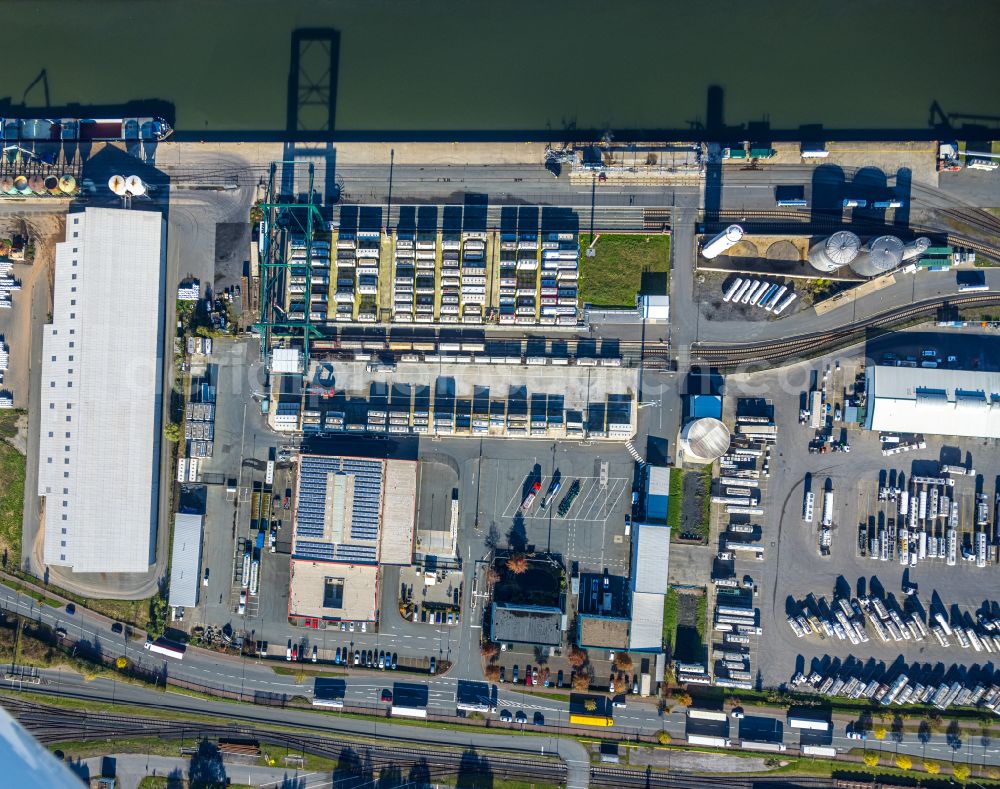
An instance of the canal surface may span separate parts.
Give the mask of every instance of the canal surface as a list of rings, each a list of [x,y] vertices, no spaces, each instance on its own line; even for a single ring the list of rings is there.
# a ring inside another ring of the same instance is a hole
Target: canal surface
[[[508,0],[449,2],[442,0],[250,0],[228,3],[212,0],[8,0],[4,5],[5,52],[2,95],[15,105],[46,106],[57,107],[73,103],[114,106],[137,100],[157,100],[173,106],[178,131],[212,138],[230,132],[281,133],[292,119],[300,129],[327,130],[331,116],[323,105],[332,95],[335,130],[342,133],[423,132],[441,139],[474,137],[476,132],[560,131],[569,128],[627,131],[692,129],[707,123],[709,86],[721,85],[721,122],[735,125],[762,120],[784,131],[811,124],[842,130],[929,129],[932,105],[997,126],[1000,113],[1000,46],[996,45],[1000,3],[971,0],[841,0],[825,3],[646,0],[627,2]],[[303,56],[293,114],[288,101],[294,32],[316,27],[331,45],[314,44]],[[335,80],[325,76],[324,51],[333,51]]]

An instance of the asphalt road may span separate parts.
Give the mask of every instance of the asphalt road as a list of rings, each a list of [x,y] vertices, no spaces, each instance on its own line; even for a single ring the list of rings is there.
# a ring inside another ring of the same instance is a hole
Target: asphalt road
[[[423,736],[421,728],[382,722],[386,706],[377,701],[382,688],[401,682],[425,686],[428,694],[428,713],[454,717],[458,677],[446,675],[422,681],[419,675],[385,672],[353,671],[335,679],[343,680],[347,707],[369,709],[380,718],[339,718],[335,714],[319,717],[309,712],[205,700],[171,692],[165,693],[101,678],[87,683],[76,673],[46,670],[39,691],[66,692],[93,698],[203,712],[211,711],[261,721],[307,722],[314,726],[319,719],[332,730],[382,737]],[[143,666],[163,669],[173,678],[231,692],[313,696],[312,682],[298,683],[294,678],[273,673],[273,667],[288,665],[282,661],[258,661],[189,648],[183,660],[159,659],[142,649],[141,642],[127,642],[111,632],[109,621],[80,609],[72,617],[37,602],[0,585],[0,605],[50,625],[66,627],[69,639],[96,645],[105,655],[124,655]],[[915,732],[902,732],[883,741],[868,740],[867,748],[943,760],[967,761],[973,764],[1000,765],[1000,745],[979,735],[978,728],[965,730],[957,737],[932,732],[924,741]],[[550,738],[525,738],[528,750],[545,745],[547,753],[556,749],[572,769],[574,742],[555,735],[583,732],[568,725],[568,704],[515,690],[511,685],[498,685],[497,710],[524,710],[531,721],[536,711],[544,716],[544,726],[526,726],[533,731],[553,732]],[[615,711],[616,733],[650,735],[665,729],[677,741],[684,737],[686,721],[683,710],[660,716],[653,705],[633,700],[626,709]],[[453,743],[508,746],[523,738],[438,729],[425,731],[427,740]],[[835,718],[831,744],[843,752],[860,745],[846,736],[847,718]],[[785,716],[761,708],[752,713],[779,725]],[[796,731],[784,727],[784,741],[789,750],[799,747]],[[735,743],[739,735],[736,724],[730,733]]]

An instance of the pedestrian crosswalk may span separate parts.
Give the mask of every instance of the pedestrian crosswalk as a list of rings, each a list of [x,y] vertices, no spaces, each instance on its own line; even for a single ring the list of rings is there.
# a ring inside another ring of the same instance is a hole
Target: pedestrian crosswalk
[[[634,460],[642,466],[647,465],[645,460],[635,447],[630,439],[625,442],[625,447]]]

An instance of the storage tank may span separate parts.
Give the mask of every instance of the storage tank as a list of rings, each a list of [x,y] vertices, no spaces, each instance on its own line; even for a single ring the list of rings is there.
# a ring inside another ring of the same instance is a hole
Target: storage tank
[[[19,175],[14,178],[13,184],[16,194],[26,194],[30,193],[30,189],[28,185],[28,181],[27,177],[23,175]]]
[[[722,421],[708,416],[690,421],[684,428],[681,437],[681,445],[685,453],[685,459],[697,463],[711,463],[726,453],[730,446],[730,434],[728,429]]]
[[[48,194],[56,196],[60,195],[61,191],[59,187],[59,178],[54,175],[49,175],[44,180],[44,187]]]
[[[13,195],[18,193],[14,186],[14,179],[10,176],[3,176],[0,180],[0,192],[1,192],[7,195]]]
[[[75,177],[70,174],[64,174],[59,181],[59,188],[62,193],[68,195],[74,195],[77,191],[77,183]]]
[[[931,240],[926,237],[918,237],[904,246],[902,257],[903,261],[909,260],[923,254],[931,245]]]
[[[108,181],[108,187],[115,195],[122,196],[128,194],[126,186],[126,180],[120,175],[112,175]]]
[[[147,187],[140,177],[135,175],[130,175],[125,180],[125,185],[128,192],[134,196],[141,196],[145,195],[147,191]]]
[[[820,240],[810,249],[808,257],[810,264],[819,271],[826,272],[831,272],[845,265],[849,265],[857,257],[861,247],[860,238],[852,232],[844,230],[835,233],[824,240]]]
[[[705,243],[702,250],[702,254],[705,259],[711,259],[731,248],[741,241],[744,235],[743,229],[738,225],[733,224],[728,227],[709,241]]]
[[[46,195],[45,184],[45,179],[40,175],[36,174],[28,177],[28,186],[31,192],[37,195]]]
[[[903,258],[904,245],[900,239],[891,235],[883,235],[870,240],[862,249],[861,253],[850,265],[851,269],[860,276],[869,277],[875,277],[887,272],[899,266]]]

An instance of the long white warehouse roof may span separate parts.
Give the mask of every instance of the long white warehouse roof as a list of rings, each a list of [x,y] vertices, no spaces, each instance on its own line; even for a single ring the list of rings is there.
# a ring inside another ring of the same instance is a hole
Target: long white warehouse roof
[[[42,363],[38,495],[45,498],[44,563],[68,567],[75,572],[121,573],[146,571],[155,558],[159,464],[163,318],[162,309],[164,246],[163,218],[159,212],[94,208],[67,216],[66,241],[57,244],[52,323],[44,327]]]
[[[922,433],[974,437],[1000,438],[1000,373],[975,371],[877,366],[869,366],[866,372],[866,389],[868,393],[868,411],[865,425],[870,429],[889,432]]]
[[[171,607],[179,607],[192,608],[196,606],[198,597],[203,520],[202,515],[179,513],[174,517],[174,525],[169,587],[168,602]]]

